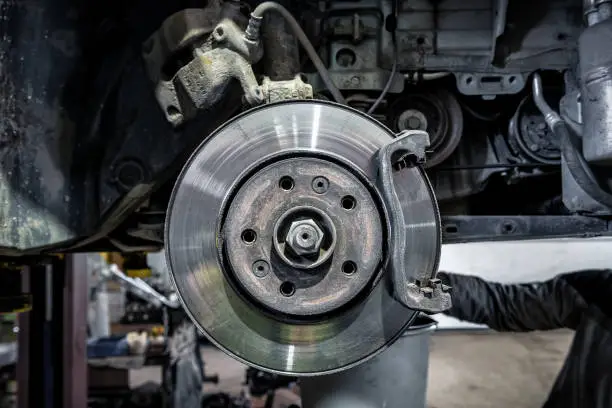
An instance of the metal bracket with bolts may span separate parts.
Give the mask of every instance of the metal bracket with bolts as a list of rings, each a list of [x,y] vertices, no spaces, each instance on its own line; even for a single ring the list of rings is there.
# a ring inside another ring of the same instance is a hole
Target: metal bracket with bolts
[[[402,169],[422,165],[426,158],[426,149],[429,145],[429,137],[426,132],[418,130],[407,130],[398,134],[396,138],[379,150],[375,158],[379,171],[377,185],[382,194],[383,199],[388,209],[390,224],[390,241],[389,248],[390,256],[387,269],[390,274],[395,298],[409,308],[430,313],[437,313],[445,310],[451,307],[450,287],[441,284],[440,280],[435,278],[435,273],[408,270],[405,257],[406,243],[406,231],[404,215],[401,203],[394,186],[393,173]]]

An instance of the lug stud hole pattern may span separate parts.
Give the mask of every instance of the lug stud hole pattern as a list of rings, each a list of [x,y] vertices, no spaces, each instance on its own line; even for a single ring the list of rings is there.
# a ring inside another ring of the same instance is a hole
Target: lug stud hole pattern
[[[257,238],[257,235],[255,231],[251,229],[246,229],[242,232],[241,237],[242,241],[247,244],[251,244],[255,242]]]
[[[280,293],[284,296],[288,297],[292,296],[295,292],[295,286],[293,283],[289,282],[283,282],[280,286]]]
[[[293,189],[295,185],[294,181],[291,177],[287,176],[283,176],[279,181],[279,186],[282,190],[287,191],[289,191]]]
[[[353,262],[351,261],[347,261],[343,263],[342,268],[342,272],[347,275],[353,275],[357,270],[357,265]]]
[[[243,183],[231,201],[223,227],[224,240],[224,254],[239,287],[259,305],[289,316],[317,316],[332,313],[358,295],[379,272],[379,263],[382,256],[382,220],[376,201],[366,185],[348,169],[322,159],[301,157],[297,160],[292,158],[275,162],[264,168]],[[377,244],[370,247],[361,240],[337,238],[358,236],[362,227],[372,233],[371,240]],[[256,240],[251,243],[252,237],[245,233],[249,229],[256,233]],[[257,220],[256,224],[245,224],[245,220]]]
[[[348,210],[353,210],[356,206],[356,199],[352,196],[348,195],[341,198],[341,205],[343,209]]]

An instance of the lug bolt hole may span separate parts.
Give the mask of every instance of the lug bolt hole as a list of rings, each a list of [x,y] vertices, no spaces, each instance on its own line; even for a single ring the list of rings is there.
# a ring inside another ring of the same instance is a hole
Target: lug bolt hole
[[[354,197],[349,195],[350,196],[344,196],[341,200],[341,206],[346,210],[350,210],[354,209],[356,205],[356,201]]]
[[[257,235],[255,231],[251,229],[247,229],[242,232],[241,237],[243,242],[247,244],[251,244],[255,242],[257,238]]]
[[[342,268],[342,272],[348,275],[350,275],[354,274],[357,270],[357,266],[354,262],[350,261],[347,261],[343,263]]]
[[[263,278],[268,275],[270,268],[268,263],[264,260],[259,260],[255,262],[254,262],[252,266],[253,273],[256,277],[261,278]]]
[[[287,176],[285,176],[280,179],[279,183],[279,187],[285,191],[289,191],[293,189],[295,184],[294,185],[294,181],[291,177]]]
[[[280,291],[282,295],[288,297],[292,296],[295,292],[295,286],[293,283],[289,282],[283,282],[280,286]]]
[[[326,178],[322,176],[317,176],[319,177],[315,177],[312,181],[312,188],[315,193],[320,194],[325,194],[327,191],[329,187],[329,180]]]

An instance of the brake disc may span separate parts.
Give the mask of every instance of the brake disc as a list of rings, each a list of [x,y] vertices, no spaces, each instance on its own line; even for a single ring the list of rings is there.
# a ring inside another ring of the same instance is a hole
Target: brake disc
[[[367,115],[346,107],[323,101],[295,101],[263,106],[240,115],[217,130],[197,149],[180,174],[169,205],[166,229],[166,253],[176,288],[187,312],[210,341],[234,357],[260,369],[288,375],[316,375],[342,370],[364,361],[387,347],[404,331],[419,311],[444,307],[438,282],[434,278],[440,254],[440,220],[434,196],[423,170],[411,162],[424,156],[425,139],[405,137],[394,139],[394,134]]]

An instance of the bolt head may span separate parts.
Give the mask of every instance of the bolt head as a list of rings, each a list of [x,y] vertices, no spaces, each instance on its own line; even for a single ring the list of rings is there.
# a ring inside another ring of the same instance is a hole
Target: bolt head
[[[285,239],[286,246],[290,249],[297,255],[301,256],[312,255],[319,253],[324,237],[324,232],[314,220],[310,219],[295,221],[291,223],[289,230]]]
[[[421,125],[421,122],[419,118],[415,116],[408,118],[408,125],[409,129],[419,129]]]

